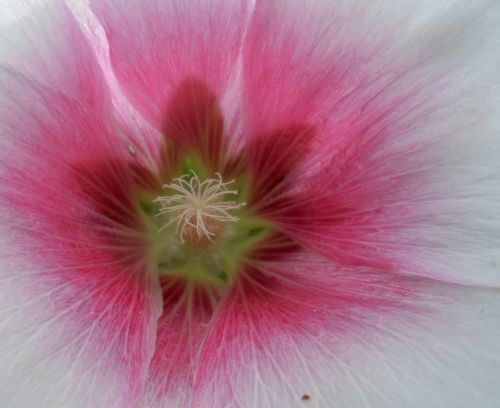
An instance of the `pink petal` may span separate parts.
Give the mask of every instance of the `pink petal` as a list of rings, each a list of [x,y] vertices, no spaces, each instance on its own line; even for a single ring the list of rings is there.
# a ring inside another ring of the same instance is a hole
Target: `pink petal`
[[[500,201],[498,197],[498,181],[500,174],[498,126],[498,37],[498,6],[471,5],[464,9],[458,7],[447,15],[447,24],[435,28],[425,12],[410,7],[412,2],[397,10],[388,10],[375,2],[358,7],[344,2],[308,6],[299,1],[257,1],[243,49],[243,97],[246,137],[256,141],[287,129],[303,129],[302,133],[282,142],[269,162],[276,163],[274,156],[302,150],[301,162],[285,172],[273,198],[266,197],[265,212],[282,226],[292,238],[340,263],[392,270],[457,282],[492,285],[500,284],[498,262]],[[260,180],[276,175],[276,166],[267,166]],[[456,26],[462,27],[458,36]],[[301,147],[306,139],[307,149]]]
[[[119,82],[135,107],[159,129],[163,129],[165,120],[167,105],[173,94],[184,81],[192,78],[202,81],[220,97],[228,87],[236,72],[236,65],[248,12],[246,2],[241,1],[221,2],[208,2],[199,0],[187,2],[177,0],[173,1],[146,0],[108,1],[92,0],[91,4],[94,11],[103,23],[110,45],[111,61]]]
[[[368,403],[376,407],[417,405],[450,406],[462,401],[469,406],[494,402],[500,381],[495,374],[500,367],[500,350],[495,340],[499,333],[498,299],[494,291],[465,289],[420,278],[398,276],[380,270],[342,267],[308,253],[298,252],[279,259],[270,259],[254,265],[212,311],[198,292],[191,314],[180,299],[183,287],[166,286],[167,303],[159,327],[158,347],[152,362],[148,389],[140,406],[151,408],[168,406],[216,408],[277,407],[301,407],[306,403],[316,407],[342,406],[355,407]]]
[[[45,6],[8,32],[0,46],[3,64],[0,70],[0,131],[2,135],[0,157],[0,218],[2,227],[0,248],[1,314],[0,332],[2,359],[0,402],[2,406],[83,407],[132,407],[142,391],[149,361],[154,349],[156,320],[160,312],[161,295],[157,281],[147,273],[147,263],[144,257],[144,238],[134,212],[131,191],[145,173],[129,153],[127,141],[120,139],[112,117],[111,104],[102,75],[78,26],[65,7]]]
[[[290,273],[290,268],[283,265],[280,278],[303,278],[303,285],[293,284],[267,287],[276,293],[274,297],[265,295],[239,297],[230,302],[206,341],[201,361],[193,407],[301,407],[310,405],[316,407],[483,406],[495,406],[500,382],[496,374],[500,367],[500,348],[495,340],[499,334],[498,294],[493,291],[470,290],[417,279],[391,279],[387,274],[371,270],[313,267],[304,265]],[[310,275],[320,278],[324,293],[313,284]]]

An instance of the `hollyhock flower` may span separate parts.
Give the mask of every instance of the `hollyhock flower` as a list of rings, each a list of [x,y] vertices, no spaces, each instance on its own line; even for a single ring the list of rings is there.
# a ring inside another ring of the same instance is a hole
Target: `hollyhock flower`
[[[494,407],[498,400],[500,360],[500,187],[499,135],[500,6],[492,1],[373,1],[227,0],[90,0],[90,4],[49,2],[24,10],[22,19],[8,18],[14,9],[6,8],[0,39],[0,402],[2,407],[228,407]]]

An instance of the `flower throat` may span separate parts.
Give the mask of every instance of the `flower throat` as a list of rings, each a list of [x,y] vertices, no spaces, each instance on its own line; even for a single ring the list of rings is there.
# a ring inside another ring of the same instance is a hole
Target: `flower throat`
[[[158,270],[160,276],[183,279],[196,284],[224,286],[230,283],[244,264],[249,262],[253,251],[262,240],[268,236],[270,229],[269,223],[245,211],[248,188],[246,183],[240,179],[225,181],[220,173],[210,173],[201,165],[194,165],[192,159],[185,159],[180,175],[171,179],[169,183],[164,184],[159,194],[142,193],[138,196],[139,208],[148,232],[150,244],[150,267]]]

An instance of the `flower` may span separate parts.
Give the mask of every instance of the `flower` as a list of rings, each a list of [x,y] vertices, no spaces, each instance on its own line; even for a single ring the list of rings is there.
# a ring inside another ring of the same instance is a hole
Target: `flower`
[[[386,1],[213,0],[90,0],[90,9],[82,2],[44,2],[4,28],[0,37],[0,306],[0,405],[8,407],[240,407],[394,407],[495,406],[498,398],[500,358],[499,269],[500,220],[498,119],[500,7],[493,2],[423,1],[404,0],[395,7]]]

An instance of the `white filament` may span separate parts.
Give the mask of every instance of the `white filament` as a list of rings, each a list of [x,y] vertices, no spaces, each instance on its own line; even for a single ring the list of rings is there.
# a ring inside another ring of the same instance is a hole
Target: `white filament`
[[[246,204],[223,200],[225,196],[238,194],[238,190],[228,190],[227,186],[235,181],[223,182],[220,172],[215,174],[218,178],[212,178],[201,182],[194,170],[191,175],[186,175],[173,179],[171,183],[163,185],[163,188],[174,190],[177,194],[159,197],[154,200],[162,205],[158,215],[160,216],[169,215],[173,217],[159,229],[161,231],[176,222],[176,233],[184,244],[186,231],[194,228],[199,238],[206,237],[212,242],[215,234],[210,228],[210,221],[215,221],[214,225],[221,222],[234,222],[240,219],[228,212],[240,208]]]

